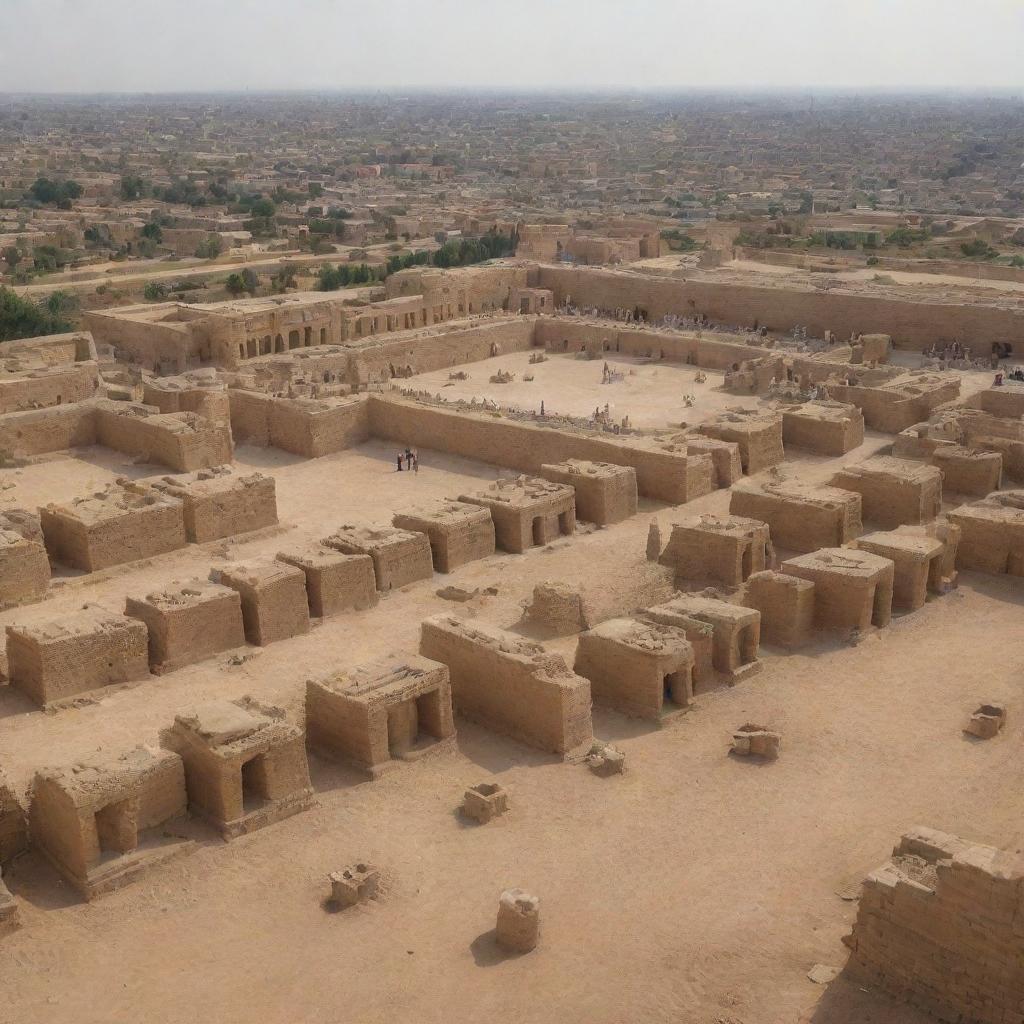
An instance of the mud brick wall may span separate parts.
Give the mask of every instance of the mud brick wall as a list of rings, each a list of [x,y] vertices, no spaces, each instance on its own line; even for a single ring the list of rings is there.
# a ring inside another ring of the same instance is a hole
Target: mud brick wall
[[[638,306],[653,320],[668,314],[687,316],[703,314],[720,323],[752,326],[755,321],[773,331],[788,332],[796,325],[805,325],[812,334],[821,338],[828,329],[842,337],[865,333],[888,333],[897,347],[923,351],[936,343],[958,339],[981,355],[989,353],[993,341],[1010,341],[1018,345],[1024,343],[1024,311],[987,306],[921,301],[808,289],[749,285],[725,281],[689,280],[623,271],[543,265],[538,268],[536,286],[553,290],[559,305],[569,296],[574,305],[632,309]]]
[[[368,400],[372,436],[431,449],[537,475],[542,465],[563,462],[571,458],[630,466],[636,471],[639,494],[677,505],[714,490],[714,476],[711,458],[634,445],[620,439],[566,431],[513,420],[471,413],[462,413],[401,399],[371,395]]]
[[[156,674],[162,674],[233,648],[244,646],[245,642],[240,596],[234,589],[205,581],[198,581],[177,591],[149,595],[144,598],[126,598],[125,615],[143,622],[148,632],[148,645],[150,666]]]
[[[731,492],[729,514],[757,519],[769,525],[771,540],[779,548],[803,552],[825,547],[841,546],[857,536],[861,529],[861,503],[859,494],[834,488],[817,488],[806,496],[769,493],[754,487],[737,487]]]
[[[466,717],[527,744],[553,753],[564,754],[580,751],[592,742],[590,682],[570,671],[560,656],[548,654],[541,647],[499,630],[467,625],[459,620],[444,616],[426,620],[422,626],[420,654],[449,666],[454,708]]]
[[[825,455],[838,456],[846,453],[862,444],[864,439],[864,420],[862,414],[854,407],[849,419],[820,418],[802,413],[800,407],[793,409],[784,409],[782,413],[783,429],[783,441],[785,446]]]
[[[865,879],[853,932],[845,941],[852,951],[849,968],[853,974],[944,1021],[1001,1024],[1020,1020],[1024,997],[1024,942],[1020,925],[1024,918],[1024,864],[1018,856],[929,829],[917,829],[903,836],[891,860]]]
[[[600,321],[588,321],[559,317],[541,319],[537,322],[536,333],[537,342],[552,352],[579,352],[596,345],[598,351],[613,352],[643,358],[651,358],[721,370],[730,370],[743,362],[770,354],[768,349],[747,345],[741,341],[725,341],[672,331],[660,331]]]
[[[0,379],[0,415],[20,410],[74,403],[90,398],[95,394],[98,386],[98,371],[96,363],[92,361],[58,368],[54,367],[24,375]]]
[[[311,458],[354,447],[370,438],[366,397],[345,400],[339,402],[284,399],[231,388],[230,394],[232,431],[239,442],[278,447],[293,454]]]
[[[181,502],[162,498],[159,502],[126,509],[111,507],[109,515],[84,520],[75,517],[74,506],[48,506],[39,511],[48,554],[57,562],[89,572],[179,549],[187,544]]]
[[[362,382],[369,380],[387,380],[397,372],[410,366],[414,373],[424,373],[488,359],[495,355],[529,350],[534,345],[536,319],[532,317],[516,317],[489,322],[475,322],[460,329],[417,332],[405,332],[405,336],[378,335],[357,345],[350,343],[351,363],[350,379]]]
[[[244,476],[238,475],[213,476],[209,479],[169,478],[157,484],[157,488],[182,501],[186,536],[190,542],[200,543],[253,531],[277,524],[276,487],[274,478],[257,473]]]
[[[51,575],[48,557],[42,541],[42,535],[27,537],[15,529],[5,528],[4,516],[0,515],[0,609],[38,600],[45,595]]]
[[[97,444],[95,410],[92,403],[76,403],[58,406],[48,409],[11,413],[0,417],[0,451],[19,457],[23,457]]]
[[[41,705],[104,686],[143,678],[149,674],[146,626],[139,621],[108,614],[87,613],[31,627],[7,626],[7,657],[11,684]]]

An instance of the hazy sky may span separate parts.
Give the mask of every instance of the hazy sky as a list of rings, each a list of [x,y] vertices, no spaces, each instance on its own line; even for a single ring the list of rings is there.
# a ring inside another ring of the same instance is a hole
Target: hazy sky
[[[168,91],[481,86],[522,88],[821,87],[1009,88],[1024,91],[1024,0],[343,0],[0,0],[0,91]]]

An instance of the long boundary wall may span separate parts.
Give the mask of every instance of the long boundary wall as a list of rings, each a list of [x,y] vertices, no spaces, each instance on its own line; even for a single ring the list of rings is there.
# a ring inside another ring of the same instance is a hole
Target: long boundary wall
[[[576,459],[630,466],[636,471],[638,491],[643,496],[674,504],[683,503],[714,490],[712,457],[638,446],[623,440],[612,440],[488,415],[453,411],[400,398],[372,395],[368,397],[370,434],[375,437],[432,449],[528,473],[539,473],[542,466]]]
[[[689,280],[633,272],[543,265],[538,268],[538,286],[554,291],[558,305],[570,298],[574,305],[607,308],[642,308],[651,320],[670,314],[685,316],[704,314],[721,323],[762,326],[778,332],[787,332],[798,324],[821,337],[827,329],[842,337],[864,333],[888,333],[897,347],[919,350],[957,339],[984,355],[995,341],[1008,341],[1024,347],[1024,311],[977,304],[927,302],[795,287],[762,287],[727,281]]]

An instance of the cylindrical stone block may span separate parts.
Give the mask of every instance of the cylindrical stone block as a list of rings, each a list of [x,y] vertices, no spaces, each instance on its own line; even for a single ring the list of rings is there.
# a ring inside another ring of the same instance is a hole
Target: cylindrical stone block
[[[535,948],[539,935],[539,899],[517,888],[504,891],[500,896],[497,920],[496,934],[498,943],[510,951],[525,953]]]

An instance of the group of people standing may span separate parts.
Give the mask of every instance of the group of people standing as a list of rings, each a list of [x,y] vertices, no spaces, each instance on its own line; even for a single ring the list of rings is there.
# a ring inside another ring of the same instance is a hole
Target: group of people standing
[[[401,472],[404,470],[418,473],[419,466],[418,453],[407,446],[404,452],[401,451],[396,454],[397,471]]]

